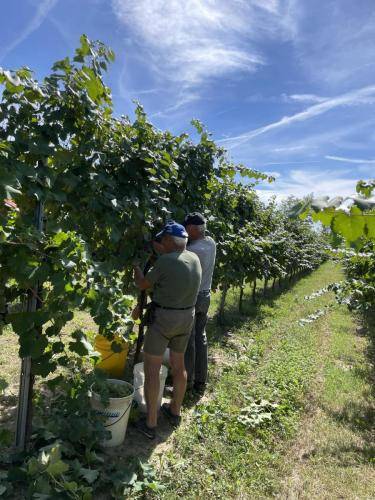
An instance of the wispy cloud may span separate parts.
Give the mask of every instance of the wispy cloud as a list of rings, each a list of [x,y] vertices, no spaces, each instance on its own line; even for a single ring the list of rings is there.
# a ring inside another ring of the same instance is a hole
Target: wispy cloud
[[[142,95],[157,94],[164,91],[163,90],[162,88],[149,88],[151,89],[137,90],[129,91],[131,92],[138,95]]]
[[[310,165],[315,163],[319,163],[319,160],[303,160],[299,161],[280,161],[266,162],[261,164],[265,166],[272,165],[293,165],[297,164],[304,165]]]
[[[267,174],[266,175],[274,177],[276,179],[280,178],[281,177],[281,173],[277,171],[268,171],[263,173]]]
[[[375,160],[373,159],[369,160],[367,159],[363,159],[349,158],[337,156],[326,155],[325,158],[329,160],[331,160],[348,163],[359,164],[375,164]]]
[[[284,100],[287,102],[292,102],[313,103],[320,103],[325,101],[329,98],[323,97],[312,94],[295,94],[289,95],[283,94]]]
[[[272,152],[281,153],[289,153],[297,151],[303,151],[305,149],[305,145],[304,144],[300,144],[298,145],[289,146],[277,147],[273,149],[272,148]]]
[[[30,34],[37,30],[46,18],[51,10],[56,4],[58,0],[41,0],[37,6],[35,14],[27,25],[16,37],[10,44],[0,49],[0,62],[6,56],[10,53],[21,43],[28,38]]]
[[[311,169],[296,169],[290,171],[289,175],[284,175],[271,184],[265,184],[258,191],[261,195],[263,199],[269,199],[272,195],[279,199],[284,199],[291,195],[302,197],[312,193],[317,196],[349,196],[355,192],[356,179],[347,178],[351,171],[333,170],[318,171]]]
[[[188,91],[182,92],[175,100],[174,104],[168,106],[162,111],[157,112],[150,115],[151,118],[160,117],[165,117],[172,113],[177,111],[184,106],[194,101],[200,100],[199,94],[193,92],[186,90]]]
[[[321,103],[312,105],[303,111],[290,116],[286,116],[277,121],[259,128],[254,129],[240,135],[217,141],[225,144],[229,142],[229,147],[232,149],[258,136],[273,130],[281,128],[297,122],[302,122],[323,114],[333,109],[343,106],[372,102],[375,95],[375,85],[371,85],[328,99]]]
[[[136,42],[142,45],[143,50],[147,50],[161,78],[179,82],[186,86],[195,86],[212,78],[233,72],[253,72],[265,63],[264,57],[255,46],[257,39],[270,37],[285,38],[292,36],[293,26],[288,8],[293,0],[186,0],[182,2],[177,0],[112,0],[112,6],[119,20],[131,31]]]

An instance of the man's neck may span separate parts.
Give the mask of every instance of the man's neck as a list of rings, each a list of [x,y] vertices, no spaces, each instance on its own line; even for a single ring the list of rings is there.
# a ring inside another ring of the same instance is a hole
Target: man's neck
[[[204,235],[199,235],[199,236],[191,240],[192,242],[201,240],[205,239],[205,235],[203,234]]]
[[[177,247],[173,248],[172,248],[168,250],[167,249],[165,253],[170,253],[181,252],[185,251],[185,248]]]

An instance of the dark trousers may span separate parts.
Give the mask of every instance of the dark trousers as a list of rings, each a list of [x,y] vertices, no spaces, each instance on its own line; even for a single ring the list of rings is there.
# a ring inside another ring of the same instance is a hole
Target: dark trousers
[[[208,313],[210,302],[210,292],[200,292],[198,296],[195,308],[195,319],[193,327],[185,354],[185,365],[187,373],[188,383],[188,387],[195,385],[206,384],[208,371],[208,351],[207,338],[205,329],[207,321]]]

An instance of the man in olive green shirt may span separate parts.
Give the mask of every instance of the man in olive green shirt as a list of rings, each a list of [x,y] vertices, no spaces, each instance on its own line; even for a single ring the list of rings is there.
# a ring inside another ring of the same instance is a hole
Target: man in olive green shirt
[[[145,421],[141,420],[137,423],[137,429],[151,439],[155,438],[155,429],[157,425],[157,406],[159,390],[159,374],[165,349],[170,346],[170,362],[173,380],[173,398],[170,405],[164,404],[161,408],[173,425],[177,426],[180,421],[181,405],[185,394],[187,377],[184,362],[184,355],[194,321],[195,305],[200,286],[202,273],[199,258],[193,253],[186,250],[187,236],[184,226],[173,222],[167,224],[159,235],[164,251],[155,264],[145,277],[139,267],[135,267],[135,283],[141,290],[153,288],[154,319],[148,327],[144,345],[145,395],[147,407],[147,417]]]

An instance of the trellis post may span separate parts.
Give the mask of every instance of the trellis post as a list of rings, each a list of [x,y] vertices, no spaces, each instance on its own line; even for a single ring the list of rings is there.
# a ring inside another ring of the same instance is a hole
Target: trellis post
[[[31,434],[32,426],[32,398],[34,377],[32,374],[32,361],[30,356],[22,358],[21,368],[19,394],[18,401],[17,419],[15,445],[20,451],[24,451]],[[26,312],[35,312],[40,306],[40,285],[38,281],[33,289],[28,292],[27,307]],[[38,231],[43,231],[43,201],[38,201],[35,212],[35,226]]]

